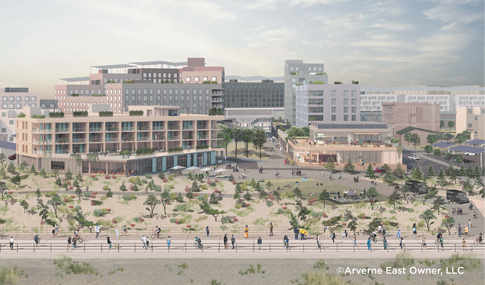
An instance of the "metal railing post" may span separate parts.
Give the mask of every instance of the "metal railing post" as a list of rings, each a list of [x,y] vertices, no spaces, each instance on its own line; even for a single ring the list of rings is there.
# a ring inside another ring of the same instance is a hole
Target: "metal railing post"
[[[119,244],[117,245],[118,251],[119,252],[120,245]]]
[[[304,243],[303,245],[303,253],[304,251]]]
[[[336,245],[337,253],[338,251],[338,242]]]
[[[52,244],[50,244],[50,252],[52,252]]]
[[[101,253],[102,251],[102,243],[101,245]]]
[[[135,242],[134,251],[135,253],[136,251],[136,244]]]

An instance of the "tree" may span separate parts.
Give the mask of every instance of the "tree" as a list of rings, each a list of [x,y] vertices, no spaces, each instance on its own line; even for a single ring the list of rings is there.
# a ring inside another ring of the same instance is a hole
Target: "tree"
[[[443,133],[439,132],[437,133],[435,133],[435,135],[436,139],[441,141],[442,139],[443,141]]]
[[[20,164],[19,168],[21,172],[25,172],[25,169],[28,165],[26,161],[24,161]]]
[[[355,232],[355,231],[357,227],[357,217],[353,216],[351,211],[347,209],[344,214],[344,218],[343,216],[344,221],[350,221],[348,224],[348,228],[350,228],[350,230]]]
[[[330,198],[330,194],[328,193],[326,189],[323,189],[320,195],[319,196],[319,200],[322,201],[323,201],[324,207],[325,209],[325,201],[329,199]]]
[[[371,164],[370,162],[368,165],[368,167],[366,171],[365,177],[374,178],[376,177]]]
[[[210,204],[205,200],[203,200],[203,202],[199,205],[202,211],[199,213],[204,213],[207,215],[212,215],[215,219],[216,222],[219,214],[224,214],[225,212],[226,211],[221,211],[211,208]]]
[[[9,173],[14,174],[16,173],[16,170],[12,162],[11,162],[8,167],[7,170]]]
[[[272,194],[277,202],[279,204],[281,200],[281,196],[280,193],[276,190],[272,192]]]
[[[248,157],[249,148],[249,144],[252,140],[253,135],[254,133],[252,129],[244,128],[246,129],[242,129],[242,134],[241,139],[245,144],[246,157]]]
[[[449,218],[444,218],[442,221],[441,226],[445,227],[448,231],[449,235],[451,235],[451,229],[453,229],[455,224],[455,221],[453,217],[447,217]]]
[[[443,120],[440,120],[440,128],[442,128],[446,125],[445,124]]]
[[[442,155],[442,156],[445,160],[450,161],[453,157],[453,155],[451,153],[447,152]]]
[[[57,169],[53,169],[52,172],[55,178],[56,179],[60,178],[58,177],[59,175],[59,170]]]
[[[189,190],[186,194],[186,196],[189,200],[190,199],[194,198],[194,195],[191,189],[189,189]]]
[[[194,181],[191,188],[192,192],[200,192],[200,189],[196,181]]]
[[[376,198],[381,196],[377,191],[375,187],[372,187],[368,189],[365,194],[371,204],[371,207],[372,211],[375,204],[378,200]]]
[[[458,171],[458,175],[462,177],[465,176],[466,176],[466,169],[464,167],[463,162],[460,166],[460,168],[456,171]]]
[[[161,201],[154,196],[156,195],[149,195],[143,205],[149,206],[145,208],[147,209],[145,210],[149,211],[151,219],[153,216],[154,210],[157,205],[161,203]],[[164,210],[165,212],[165,208],[164,206]]]
[[[386,171],[383,179],[384,182],[389,185],[393,185],[395,181],[395,179],[391,173],[390,171]]]
[[[76,216],[74,216],[74,218],[78,223],[80,227],[87,227],[91,233],[93,228],[96,224],[93,222],[86,219],[86,215],[84,214],[83,214],[82,210],[76,208]]]
[[[408,146],[412,139],[412,134],[410,133],[405,133],[404,138],[405,141],[408,142]]]
[[[355,165],[352,163],[350,157],[348,161],[344,166],[344,172],[352,174],[355,174]]]
[[[165,174],[162,172],[161,171],[158,175],[158,176],[162,181],[165,177]]]
[[[475,165],[474,172],[473,176],[478,179],[479,178],[481,177],[480,167],[477,165]]]
[[[248,202],[249,201],[251,200],[251,196],[249,192],[249,191],[248,189],[245,195],[244,196],[244,200],[245,198]]]
[[[21,181],[21,178],[19,174],[18,174],[14,176],[10,179],[12,183],[17,184],[15,185],[19,185]]]
[[[6,158],[5,154],[1,153],[0,154],[0,162],[3,167],[4,161],[5,163]]]
[[[240,128],[234,125],[231,131],[231,135],[233,140],[234,140],[235,144],[235,157],[237,157],[237,143],[242,140],[243,132],[244,131]]]
[[[300,200],[303,199],[303,194],[301,190],[297,187],[295,187],[292,192],[293,192],[294,196],[298,199]]]
[[[30,173],[36,175],[37,173],[37,171],[34,164],[33,163],[29,171]]]
[[[411,176],[411,179],[419,181],[423,181],[424,179],[424,177],[420,167],[419,166],[415,166],[411,171],[410,178]]]
[[[0,169],[0,179],[4,179],[7,178],[7,174],[5,169],[6,168],[2,166]]]
[[[305,221],[307,220],[307,216],[312,212],[307,208],[309,207],[303,206],[303,205],[301,200],[300,200],[296,202],[296,207],[298,211],[298,216],[301,221]]]
[[[24,210],[24,214],[26,210],[28,210],[29,205],[27,201],[26,200],[22,200],[20,203],[20,204]]]
[[[423,200],[423,205],[424,205],[426,201],[431,199],[435,198],[438,193],[438,191],[436,187],[436,185],[428,187],[428,193],[424,195]]]
[[[437,181],[437,184],[441,186],[442,187],[444,187],[449,184],[448,183],[446,180],[444,172],[442,168],[440,168],[440,170]]]
[[[273,185],[269,180],[266,184],[266,188],[267,188],[269,192],[270,190]]]
[[[467,169],[466,170],[466,176],[469,178],[473,178],[475,177],[474,172],[474,171],[471,164],[469,164]]]
[[[396,168],[395,168],[393,172],[393,176],[397,179],[404,179],[406,178],[406,174],[402,167],[400,163],[399,162]]]
[[[260,158],[261,160],[261,155],[262,147],[267,140],[267,136],[265,131],[264,130],[260,128],[256,128],[252,137],[252,142],[254,146],[259,147],[260,153]]]
[[[56,219],[57,217],[57,213],[58,207],[65,204],[62,200],[60,196],[58,194],[54,194],[51,199],[47,201],[47,204],[51,206],[54,210],[55,214]]]
[[[213,192],[210,197],[209,202],[211,204],[218,204],[218,200],[214,192]]]
[[[430,220],[436,219],[436,216],[434,215],[432,210],[428,209],[429,210],[425,210],[419,217],[426,222],[427,227],[428,231],[430,230],[430,226],[435,223]]]
[[[266,199],[267,199],[267,195],[266,191],[262,190],[259,192],[259,196],[258,198],[262,201]]]
[[[218,126],[220,130],[217,133],[217,137],[222,140],[219,140],[217,141],[219,146],[223,147],[225,149],[226,157],[227,155],[227,148],[230,142],[232,141],[231,130],[230,128],[224,125],[220,124]]]
[[[392,194],[389,196],[388,203],[394,206],[393,207],[395,210],[396,203],[400,203],[399,200],[401,199],[401,195],[399,194],[397,190],[394,190]]]
[[[438,216],[440,212],[441,211],[439,210],[443,208],[442,204],[443,205],[444,203],[444,199],[440,196],[439,196],[433,201],[431,209],[438,212]]]
[[[37,188],[35,192],[36,197],[41,197],[42,195],[41,190],[40,192],[40,188]]]
[[[455,138],[457,139],[460,144],[460,145],[466,141],[466,136],[462,133],[458,133],[460,134],[457,134]]]
[[[166,214],[166,207],[167,203],[172,202],[170,201],[174,201],[173,200],[170,195],[170,189],[169,187],[165,187],[163,191],[160,195],[161,197],[160,201],[164,209],[164,214]]]
[[[440,149],[439,148],[435,148],[433,151],[433,154],[437,157],[441,157],[442,153]]]
[[[236,191],[233,197],[235,200],[240,199],[241,198],[240,193],[239,191]]]
[[[436,135],[434,134],[429,134],[427,137],[427,141],[430,145],[435,143],[437,140]]]
[[[81,173],[78,173],[78,175],[76,177],[77,180],[82,181],[83,181],[83,177]]]
[[[428,155],[429,158],[429,154],[432,153],[433,153],[433,149],[431,145],[426,145],[424,149],[424,150]]]
[[[324,168],[327,170],[331,171],[333,173],[337,172],[336,171],[336,166],[332,156],[330,156],[325,163]]]
[[[458,171],[454,169],[453,168],[450,172],[449,178],[450,182],[454,182],[452,183],[456,184],[456,181],[458,177]]]
[[[306,135],[305,130],[304,132],[303,128],[300,128],[293,126],[288,130],[286,132],[287,137],[291,139],[297,137],[305,137]]]
[[[5,194],[6,196],[7,192],[9,189],[6,183],[2,181],[0,181],[0,195],[2,200],[6,199],[5,198]]]
[[[65,175],[65,179],[67,180],[71,180],[73,178],[72,175],[73,175],[71,171],[70,170],[69,168]]]
[[[448,126],[451,130],[455,125],[453,121],[449,121],[448,124]]]
[[[462,190],[468,192],[470,196],[474,194],[474,184],[471,183],[470,178],[466,178],[468,179],[464,181],[462,181]]]
[[[478,189],[479,187],[479,193],[483,199],[484,197],[485,183],[481,177],[476,177],[475,180],[474,184]]]
[[[432,166],[432,164],[429,164],[428,171],[427,169],[426,173],[425,177],[427,178],[431,178],[429,177],[435,176],[434,170]]]
[[[446,133],[443,135],[443,139],[447,141],[448,141],[453,138],[453,135],[450,133]]]
[[[408,185],[402,185],[404,186],[399,188],[399,192],[401,192],[403,200],[405,200],[406,201],[408,196],[411,191],[407,186]]]
[[[419,144],[421,141],[420,137],[417,133],[413,133],[411,139],[411,143],[413,143],[414,147],[415,148],[416,148],[416,144]]]
[[[43,220],[47,219],[49,212],[49,207],[46,203],[45,205],[42,199],[37,199],[37,209],[39,209],[39,216],[41,216],[42,220]]]
[[[44,168],[43,167],[39,174],[41,177],[46,178],[47,176],[47,174]]]

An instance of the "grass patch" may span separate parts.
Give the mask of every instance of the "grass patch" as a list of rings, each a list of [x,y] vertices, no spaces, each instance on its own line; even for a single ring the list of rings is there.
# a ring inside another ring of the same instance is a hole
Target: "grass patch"
[[[318,273],[313,271],[304,274],[301,274],[305,281],[304,283],[299,283],[297,284],[314,285],[320,285],[324,284],[333,285],[341,285],[348,284],[348,283],[344,281],[341,277],[335,274]]]
[[[466,270],[470,271],[481,264],[481,262],[479,258],[474,254],[470,253],[466,253],[461,256],[459,255],[461,254],[457,253],[452,255],[449,259],[441,260],[441,267],[443,271],[448,267],[462,267]]]
[[[408,266],[414,265],[415,262],[413,257],[412,257],[410,253],[404,252],[396,255],[396,258],[393,260],[387,261],[381,264],[380,268],[384,270],[388,267],[397,268],[410,267]]]
[[[99,275],[99,271],[93,267],[90,263],[84,262],[80,263],[76,261],[73,261],[72,258],[71,258],[67,256],[63,256],[58,258],[54,260],[54,265],[58,267],[61,271],[67,274],[83,274],[90,275],[92,274],[97,276]]]
[[[17,284],[20,280],[21,277],[24,276],[28,278],[27,274],[24,275],[23,269],[22,271],[18,271],[18,267],[14,267],[12,268],[6,268],[0,269],[0,284]]]

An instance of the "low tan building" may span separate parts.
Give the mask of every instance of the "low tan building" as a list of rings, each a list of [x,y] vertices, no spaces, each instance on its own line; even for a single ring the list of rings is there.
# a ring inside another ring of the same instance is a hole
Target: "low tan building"
[[[55,115],[43,118],[32,118],[31,110],[24,109],[26,117],[17,119],[17,145],[18,163],[26,162],[29,166],[34,165],[39,172],[43,168],[48,172],[57,169],[63,174],[69,169],[74,173],[89,173],[126,175],[133,173],[151,173],[165,171],[176,166],[190,167],[195,166],[211,165],[216,163],[216,151],[222,151],[222,148],[217,148],[217,123],[225,118],[221,116],[179,114],[179,106],[130,106],[129,114],[116,114],[91,112],[86,116],[55,117]]]
[[[456,126],[456,134],[463,132],[464,130],[468,130],[471,134],[471,139],[480,139],[479,135],[482,134],[481,140],[483,137],[483,131],[484,133],[483,123],[485,111],[485,107],[457,107]]]

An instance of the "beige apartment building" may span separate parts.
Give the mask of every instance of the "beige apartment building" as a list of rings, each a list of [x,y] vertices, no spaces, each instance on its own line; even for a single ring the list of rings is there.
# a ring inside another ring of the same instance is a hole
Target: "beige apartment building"
[[[468,130],[471,134],[471,139],[483,139],[483,123],[485,111],[485,107],[457,107],[456,124],[456,134],[463,132],[464,130]]]
[[[27,162],[28,166],[33,165],[40,171],[43,167],[47,172],[57,169],[61,174],[70,170],[74,173],[88,173],[121,175],[151,173],[166,171],[175,166],[181,166],[185,167],[211,165],[216,163],[216,151],[222,151],[222,148],[217,148],[217,122],[223,120],[225,116],[215,116],[188,114],[179,114],[179,106],[129,106],[129,112],[122,114],[99,113],[92,105],[87,116],[83,117],[72,116],[62,117],[31,118],[33,114],[31,109],[24,109],[26,117],[17,119],[17,145],[18,163]],[[128,154],[119,154],[124,150],[130,150]],[[106,111],[110,110],[108,106],[104,105]]]
[[[401,130],[405,129],[419,134],[422,143],[425,143],[427,136],[431,133],[440,132],[440,103],[382,103],[382,122],[389,125],[391,136],[398,138],[403,137]]]

